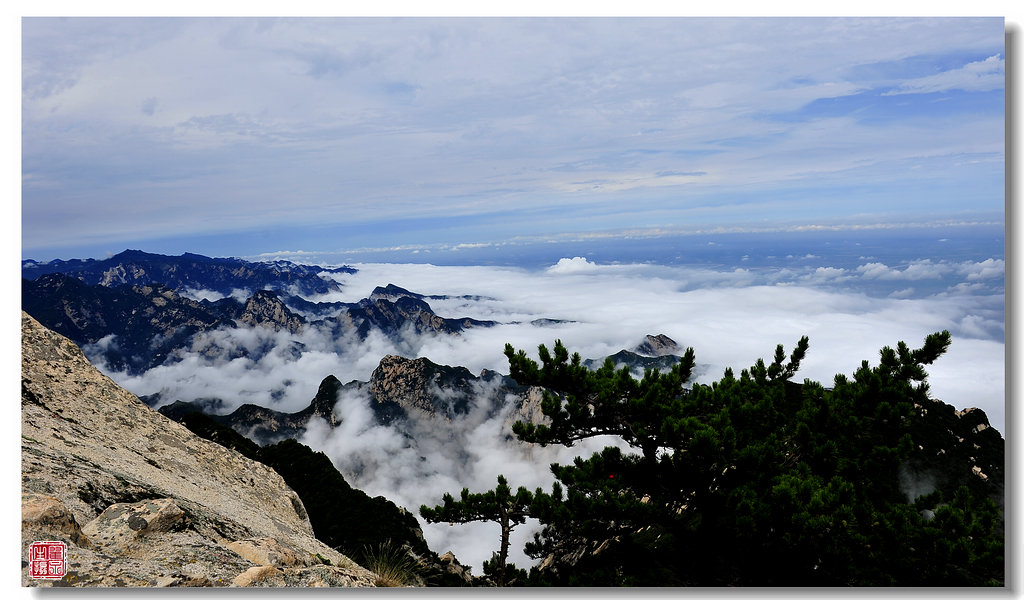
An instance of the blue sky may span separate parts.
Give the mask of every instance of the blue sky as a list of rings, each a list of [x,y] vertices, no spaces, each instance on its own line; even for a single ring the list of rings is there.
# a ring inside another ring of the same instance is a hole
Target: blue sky
[[[715,227],[764,229],[823,224],[1002,220],[1004,212],[1004,25],[1002,19],[637,18],[625,19],[177,19],[29,18],[22,21],[22,256],[37,259],[101,256],[130,247],[173,254],[250,255],[287,250],[338,251],[352,248],[493,242],[516,238],[656,228],[685,231]]]

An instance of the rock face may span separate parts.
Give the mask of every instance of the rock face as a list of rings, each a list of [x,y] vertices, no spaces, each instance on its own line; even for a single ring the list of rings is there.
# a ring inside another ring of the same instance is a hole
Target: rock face
[[[211,310],[210,306],[181,296],[167,286],[156,284],[132,287],[109,288],[99,285],[88,285],[68,275],[50,274],[32,281],[22,280],[22,295],[23,309],[47,327],[81,345],[102,343],[102,347],[97,350],[112,369],[140,373],[167,360],[174,350],[187,344],[195,333],[224,326],[235,327],[231,316]]]
[[[321,383],[316,395],[308,407],[298,412],[286,413],[252,404],[244,404],[229,414],[224,415],[216,413],[221,403],[196,401],[192,402],[180,401],[160,407],[158,412],[180,423],[187,414],[194,412],[204,413],[217,423],[229,426],[236,431],[263,444],[275,443],[288,438],[298,438],[304,430],[309,419],[314,416],[322,418],[332,427],[337,426],[339,421],[334,409],[338,399],[338,393],[343,389],[365,385],[360,382],[353,382],[345,387],[334,375],[329,375]]]
[[[378,288],[371,296],[356,303],[347,305],[347,309],[334,319],[333,328],[340,334],[353,331],[364,340],[371,330],[376,329],[395,340],[401,337],[406,326],[418,334],[426,333],[456,335],[467,329],[479,327],[490,327],[497,324],[492,321],[483,321],[470,318],[446,318],[437,316],[422,295],[396,292],[403,289],[391,286],[387,288]]]
[[[199,437],[154,411],[93,368],[74,344],[22,313],[22,437],[23,549],[34,541],[57,540],[68,544],[69,575],[55,582],[30,578],[27,560],[23,562],[23,585],[56,586],[279,585],[372,585],[372,574],[314,538],[302,501],[272,469]],[[259,546],[276,548],[265,553],[276,572],[259,577],[239,577],[260,565],[252,552],[238,552],[228,547],[233,543],[270,539]]]
[[[268,290],[258,290],[248,300],[238,321],[248,325],[267,327],[278,331],[283,329],[293,333],[298,333],[304,325],[304,319],[290,311],[280,299],[275,292]]]
[[[425,358],[411,359],[393,355],[383,357],[368,382],[354,381],[344,384],[331,374],[324,379],[309,406],[298,412],[286,413],[250,404],[243,405],[229,414],[215,414],[220,403],[175,401],[158,409],[162,414],[179,421],[190,412],[202,412],[218,423],[228,426],[247,437],[265,444],[301,436],[311,416],[322,418],[330,427],[336,427],[346,417],[335,410],[339,394],[346,392],[367,394],[378,425],[387,425],[404,421],[413,413],[416,420],[426,419],[436,422],[438,427],[450,426],[454,420],[480,406],[489,407],[486,414],[491,417],[511,404],[505,428],[508,433],[516,419],[540,424],[545,419],[540,410],[543,388],[519,385],[511,377],[485,369],[478,377],[465,368],[439,365]]]
[[[615,370],[619,370],[625,367],[639,377],[642,377],[645,370],[650,369],[661,371],[668,371],[680,361],[681,357],[669,354],[658,356],[646,356],[626,350],[622,350],[602,360],[588,359],[583,362],[586,367],[592,370],[600,369],[608,358],[612,361]]]
[[[403,410],[416,410],[427,413],[433,413],[450,420],[455,414],[464,413],[468,410],[470,402],[474,400],[472,382],[477,379],[473,374],[463,367],[440,366],[425,358],[412,359],[391,355],[383,358],[373,373],[369,384],[371,395],[378,404],[395,404]],[[444,390],[443,396],[439,390]]]
[[[675,341],[663,334],[657,335],[647,335],[642,343],[635,348],[634,352],[643,356],[656,357],[671,355],[679,353],[681,349]]]

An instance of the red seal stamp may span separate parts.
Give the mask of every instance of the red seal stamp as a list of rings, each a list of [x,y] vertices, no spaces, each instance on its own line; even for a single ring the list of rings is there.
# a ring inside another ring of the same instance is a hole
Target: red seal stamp
[[[60,579],[67,574],[67,548],[65,543],[61,541],[38,541],[32,543],[30,547],[30,570],[32,578],[43,579]]]

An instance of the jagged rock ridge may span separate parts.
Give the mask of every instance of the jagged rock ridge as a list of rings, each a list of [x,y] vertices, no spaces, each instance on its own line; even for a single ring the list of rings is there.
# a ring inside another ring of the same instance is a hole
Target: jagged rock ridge
[[[656,335],[646,335],[644,341],[634,349],[634,352],[643,356],[656,357],[671,355],[678,353],[681,349],[677,343],[669,337],[663,334]]]
[[[174,354],[174,350],[186,346],[196,333],[223,327],[235,327],[234,314],[224,309],[230,305],[200,302],[184,297],[162,284],[113,288],[87,284],[64,274],[50,274],[31,281],[22,279],[22,308],[45,326],[69,338],[78,345],[95,344],[106,338],[110,342],[101,353],[111,369],[137,374],[162,363]]]
[[[263,326],[278,330],[285,329],[292,333],[298,333],[306,322],[301,316],[294,314],[274,292],[267,290],[258,290],[247,301],[238,320],[242,323],[252,326]]]
[[[188,252],[180,256],[169,256],[132,250],[125,251],[104,260],[86,259],[56,260],[45,263],[29,260],[22,261],[22,278],[33,280],[46,274],[65,273],[89,284],[98,284],[108,287],[161,283],[179,292],[191,289],[212,290],[227,296],[237,289],[258,290],[262,289],[293,290],[303,295],[320,294],[341,289],[337,282],[320,276],[321,272],[335,272],[354,273],[355,269],[344,267],[329,269],[292,263],[287,261],[265,262],[251,262],[236,258],[212,258]]]
[[[457,335],[469,328],[494,326],[495,322],[464,318],[446,318],[436,315],[422,296],[392,286],[377,289],[370,297],[355,303],[313,303],[295,296],[282,296],[274,290],[256,290],[243,305],[230,297],[215,301],[191,299],[162,284],[109,287],[99,284],[87,284],[69,274],[54,273],[22,281],[22,308],[45,326],[67,337],[80,346],[98,345],[89,351],[102,357],[108,369],[136,375],[162,364],[175,362],[192,349],[196,335],[221,328],[260,327],[297,334],[308,326],[323,328],[335,337],[352,336],[364,339],[374,330],[400,343],[409,332],[417,334]]]
[[[170,585],[372,585],[372,575],[314,537],[301,500],[272,469],[197,436],[148,407],[93,368],[74,344],[22,313],[22,442],[23,548],[38,540],[59,540],[68,544],[69,575],[54,585],[143,586]],[[232,549],[231,544],[275,548],[264,560]],[[51,585],[29,577],[27,562],[23,564],[23,585]]]
[[[413,359],[389,354],[382,359],[368,381],[352,381],[344,384],[332,374],[323,379],[311,404],[300,411],[289,413],[251,404],[244,404],[228,414],[222,414],[223,402],[219,400],[173,401],[157,396],[144,399],[153,406],[165,402],[159,411],[177,420],[189,412],[198,411],[263,444],[300,436],[311,417],[323,418],[332,428],[344,418],[334,410],[340,393],[367,394],[378,424],[387,425],[406,419],[411,410],[424,418],[450,422],[481,404],[489,402],[493,412],[511,404],[511,414],[506,425],[508,432],[516,419],[539,424],[544,418],[539,408],[544,390],[530,386],[522,386],[510,377],[487,369],[476,376],[464,367],[440,365],[424,357]],[[681,357],[667,354],[651,357],[624,350],[609,357],[617,369],[627,367],[642,374],[644,369],[666,370],[678,363]],[[593,369],[599,368],[605,360],[588,359],[583,363]]]
[[[177,400],[159,408],[160,412],[176,420],[191,412],[202,412],[218,423],[229,426],[243,435],[263,444],[301,436],[311,417],[321,418],[334,428],[346,417],[335,409],[341,393],[366,394],[378,424],[402,426],[412,412],[417,420],[436,421],[440,427],[451,425],[453,421],[480,406],[486,406],[488,417],[508,408],[510,414],[504,426],[508,433],[516,419],[539,424],[544,418],[540,411],[543,390],[537,387],[520,385],[508,376],[487,369],[474,376],[468,369],[437,364],[426,358],[411,359],[392,355],[383,358],[368,382],[354,381],[344,384],[331,374],[324,379],[310,405],[300,411],[287,413],[251,404],[244,404],[228,414],[217,414],[223,402],[210,400],[190,401]],[[162,398],[150,398],[150,402],[166,401]]]
[[[410,327],[416,334],[428,333],[456,335],[467,329],[478,327],[490,327],[498,324],[493,321],[485,321],[469,318],[446,318],[438,316],[424,299],[424,295],[414,294],[396,286],[390,285],[385,288],[378,287],[366,298],[356,303],[347,305],[346,310],[337,316],[334,321],[335,329],[340,332],[355,331],[361,339],[365,339],[372,329],[377,329],[392,338],[400,338],[406,327]]]

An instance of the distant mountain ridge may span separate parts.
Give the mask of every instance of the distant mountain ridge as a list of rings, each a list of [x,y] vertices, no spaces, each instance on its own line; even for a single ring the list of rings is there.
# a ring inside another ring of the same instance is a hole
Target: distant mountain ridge
[[[496,321],[486,321],[469,318],[446,318],[436,315],[422,295],[416,294],[402,290],[403,293],[387,293],[385,288],[377,287],[369,297],[353,304],[344,305],[346,309],[335,317],[336,330],[340,332],[354,330],[363,340],[372,329],[378,329],[393,338],[400,336],[402,328],[409,324],[416,333],[439,333],[452,335],[474,327],[490,327],[496,325]],[[388,287],[401,290],[395,286]]]
[[[403,421],[426,419],[443,428],[482,406],[488,406],[488,416],[492,416],[511,403],[510,416],[504,425],[510,433],[513,421],[520,420],[538,424],[544,420],[539,406],[544,392],[541,388],[521,385],[509,376],[486,369],[477,376],[464,367],[438,364],[425,357],[415,359],[390,355],[383,357],[368,381],[353,381],[343,383],[331,374],[322,380],[315,396],[306,408],[290,413],[252,404],[244,404],[230,413],[222,413],[224,402],[218,398],[187,401],[154,395],[140,398],[152,406],[163,404],[158,411],[178,421],[190,412],[202,412],[215,421],[261,443],[302,436],[311,418],[321,418],[331,427],[337,427],[346,416],[335,409],[340,396],[347,393],[366,394],[377,424],[403,426]],[[617,370],[626,367],[635,372],[646,369],[667,370],[679,362],[680,356],[670,355],[647,357],[626,349],[609,356]],[[583,364],[593,369],[601,367],[606,359],[587,359]]]
[[[440,365],[426,358],[413,359],[390,355],[384,357],[368,381],[352,381],[344,384],[331,374],[322,380],[315,396],[307,407],[297,412],[288,413],[251,404],[244,404],[228,414],[217,414],[222,402],[212,399],[189,401],[178,400],[160,407],[159,412],[178,421],[191,412],[202,412],[218,423],[228,426],[249,438],[264,443],[301,436],[311,418],[322,418],[330,427],[336,427],[346,417],[335,409],[339,398],[344,393],[366,394],[378,425],[400,424],[410,417],[449,424],[485,403],[491,403],[487,413],[493,416],[510,401],[515,418],[539,423],[542,389],[518,384],[510,377],[486,369],[477,376],[464,367]],[[167,400],[158,396],[140,398],[152,406]]]
[[[88,284],[106,286],[164,284],[180,293],[192,289],[211,290],[227,296],[237,289],[259,290],[271,289],[307,295],[322,294],[341,289],[337,282],[320,276],[321,272],[354,273],[356,269],[345,267],[328,269],[283,261],[267,262],[252,262],[237,258],[213,258],[189,252],[176,257],[135,250],[126,250],[107,259],[78,259],[41,262],[30,260],[22,260],[22,278],[33,280],[47,274],[60,273],[71,276]]]
[[[99,345],[91,351],[100,353],[110,369],[138,374],[165,363],[180,360],[179,351],[190,349],[196,334],[221,328],[260,327],[297,334],[310,325],[326,328],[334,337],[353,335],[362,340],[375,330],[398,342],[406,332],[456,335],[469,328],[494,326],[496,322],[467,318],[447,318],[436,315],[425,299],[444,299],[448,296],[424,296],[391,284],[376,288],[369,297],[356,302],[315,302],[303,297],[341,290],[338,282],[320,275],[325,272],[356,272],[348,267],[329,269],[280,261],[273,263],[252,263],[238,259],[219,259],[193,254],[171,257],[130,250],[105,260],[58,260],[45,263],[23,260],[22,308],[40,322],[82,346]],[[234,296],[214,301],[189,297],[199,292],[236,293],[240,288],[252,292],[243,304]]]
[[[87,284],[72,276],[57,273],[44,275],[34,280],[22,279],[22,309],[46,327],[70,339],[78,345],[96,344],[105,339],[108,343],[101,353],[111,369],[139,373],[167,361],[176,349],[185,346],[196,333],[222,327],[235,328],[234,301],[216,304],[188,299],[163,284],[111,287]]]

